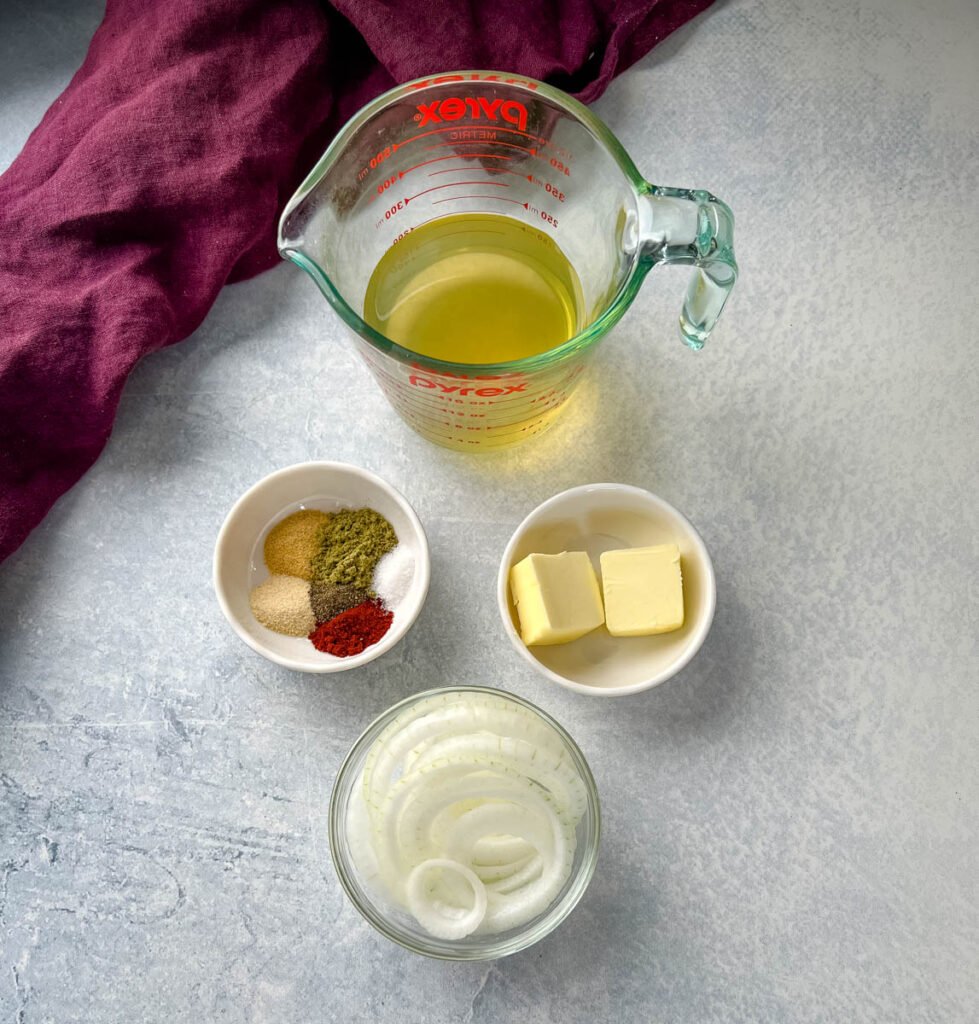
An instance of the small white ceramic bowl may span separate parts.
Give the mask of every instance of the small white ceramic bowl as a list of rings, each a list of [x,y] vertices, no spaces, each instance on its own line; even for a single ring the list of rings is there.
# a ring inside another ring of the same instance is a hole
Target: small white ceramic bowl
[[[623,484],[603,483],[576,487],[552,497],[530,513],[513,534],[505,550],[498,575],[497,599],[505,630],[517,651],[546,678],[576,692],[599,696],[622,696],[638,693],[668,680],[689,663],[706,638],[713,620],[716,598],[714,571],[707,548],[692,524],[674,507],[649,491]],[[654,545],[675,542],[681,553],[685,614],[685,624],[675,632],[645,637],[613,637],[602,627],[569,644],[527,647],[520,638],[517,613],[510,597],[509,569],[528,554],[583,550],[589,553],[598,574],[600,555],[607,550]]]
[[[426,599],[431,574],[427,539],[417,515],[399,492],[377,476],[353,465],[331,462],[310,462],[294,465],[273,473],[252,486],[232,507],[218,535],[213,561],[213,582],[219,604],[230,625],[247,645],[266,658],[291,670],[315,673],[340,672],[359,667],[383,655],[398,643],[414,623]],[[371,507],[389,520],[401,544],[405,544],[414,556],[414,575],[405,597],[394,610],[392,626],[381,640],[357,655],[341,658],[318,651],[306,637],[289,637],[267,629],[254,618],[249,601],[251,589],[269,576],[263,557],[265,539],[270,529],[285,517],[304,507],[332,511],[344,507]]]

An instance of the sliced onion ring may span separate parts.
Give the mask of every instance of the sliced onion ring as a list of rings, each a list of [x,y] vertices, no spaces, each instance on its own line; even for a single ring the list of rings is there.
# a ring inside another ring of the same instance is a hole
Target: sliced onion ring
[[[558,733],[530,709],[498,696],[464,692],[425,699],[403,712],[382,731],[368,753],[358,794],[364,813],[356,819],[358,860],[391,900],[434,936],[449,940],[476,934],[499,933],[522,925],[548,910],[566,882],[574,863],[577,826],[588,805],[585,784]]]
[[[419,923],[433,936],[444,939],[457,940],[467,936],[477,929],[482,922],[487,909],[487,897],[485,887],[473,871],[460,862],[444,858],[432,858],[416,866],[408,876],[405,887],[406,900],[409,909]],[[449,905],[435,897],[428,876],[435,871],[450,872],[464,879],[471,890],[473,899],[472,906],[467,909]]]

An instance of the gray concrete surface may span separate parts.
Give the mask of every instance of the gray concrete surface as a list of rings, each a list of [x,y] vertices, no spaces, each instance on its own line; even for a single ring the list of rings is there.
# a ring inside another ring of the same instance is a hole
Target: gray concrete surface
[[[615,83],[596,106],[653,181],[712,188],[736,209],[742,280],[714,342],[695,356],[673,336],[682,276],[658,273],[602,350],[574,410],[542,440],[507,456],[480,459],[443,452],[411,434],[385,404],[313,286],[288,266],[226,291],[192,340],[146,360],[131,378],[107,452],[0,573],[0,1021],[22,1024],[331,1021],[958,1022],[974,1021],[979,994],[976,590],[976,318],[979,8],[973,3],[720,2]],[[607,825],[597,876],[581,905],[557,933],[529,951],[493,965],[449,965],[409,955],[377,936],[346,901],[334,876],[326,835],[327,804],[337,765],[361,727],[391,703],[419,689],[460,680],[500,685],[542,704],[569,728],[589,757],[601,789]],[[511,529],[538,501],[570,485],[611,478],[649,487],[675,503],[697,523],[713,552],[718,578],[717,622],[700,656],[674,681],[637,699],[594,701],[545,685],[506,644],[493,602],[496,564]],[[272,469],[311,457],[349,460],[381,473],[412,500],[430,535],[434,572],[429,602],[409,638],[386,658],[347,678],[312,679],[274,668],[247,649],[223,622],[209,585],[212,542],[228,507],[247,486]],[[23,1],[0,13],[0,166],[6,166],[80,61],[100,5]]]

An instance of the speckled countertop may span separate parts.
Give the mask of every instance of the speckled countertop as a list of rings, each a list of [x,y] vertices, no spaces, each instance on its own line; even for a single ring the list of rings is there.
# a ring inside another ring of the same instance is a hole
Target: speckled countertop
[[[712,188],[735,208],[743,277],[715,340],[696,356],[673,337],[683,276],[658,272],[598,356],[575,409],[542,440],[504,456],[469,458],[432,447],[408,431],[385,404],[312,285],[288,266],[226,291],[191,341],[146,360],[130,380],[106,454],[0,572],[0,1020],[21,1023],[355,1021],[968,1022],[979,1005],[976,581],[976,267],[979,263],[978,7],[970,0],[942,4],[721,1],[614,84],[596,108],[656,182]],[[347,902],[334,876],[326,835],[327,802],[338,763],[366,722],[409,692],[458,680],[501,685],[543,705],[577,737],[598,778],[607,824],[598,872],[585,900],[556,934],[524,953],[492,965],[450,965],[411,956],[378,937]],[[636,699],[592,701],[540,681],[505,642],[493,600],[497,560],[514,525],[540,500],[570,485],[610,478],[650,487],[687,512],[712,548],[718,579],[718,617],[703,651],[675,681]],[[434,567],[429,603],[405,643],[361,672],[326,680],[281,671],[246,649],[222,619],[209,584],[212,543],[230,503],[269,470],[313,457],[346,460],[374,469],[406,494],[429,531]],[[5,167],[82,58],[100,4],[15,0],[0,11],[0,165]]]

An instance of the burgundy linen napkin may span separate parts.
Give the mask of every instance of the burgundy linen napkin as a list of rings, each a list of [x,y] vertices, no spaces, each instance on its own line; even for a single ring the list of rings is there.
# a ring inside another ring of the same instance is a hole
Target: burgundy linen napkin
[[[275,234],[278,212],[335,132],[363,104],[398,81],[461,68],[499,69],[550,81],[587,101],[598,97],[610,80],[712,0],[333,0],[111,0],[83,64],[0,182],[0,561],[14,551],[55,502],[91,466],[106,443],[125,379],[140,356],[185,338],[199,326],[223,284],[254,275],[276,263]]]

